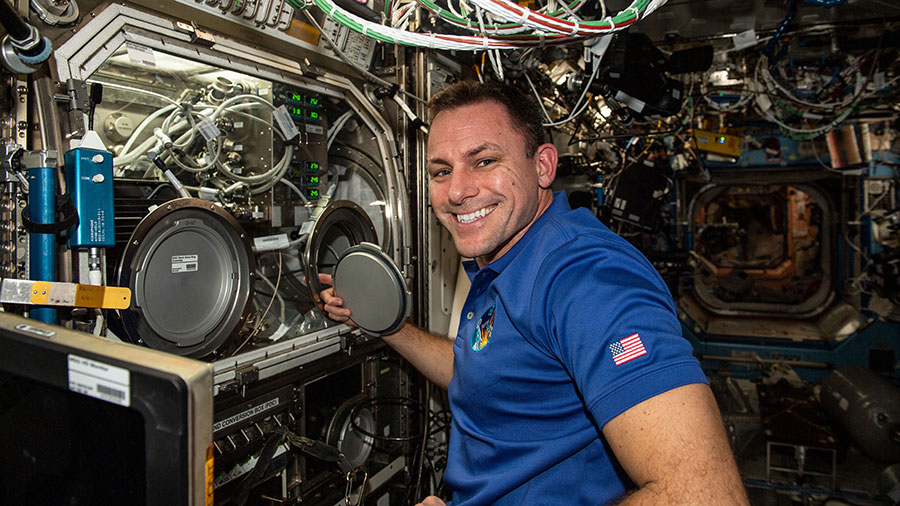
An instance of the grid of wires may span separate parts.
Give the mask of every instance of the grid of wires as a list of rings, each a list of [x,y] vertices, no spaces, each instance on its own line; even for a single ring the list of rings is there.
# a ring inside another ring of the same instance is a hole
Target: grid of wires
[[[786,137],[798,141],[807,141],[819,138],[865,114],[884,113],[891,115],[898,109],[896,98],[900,92],[900,61],[897,50],[877,47],[856,55],[847,55],[836,58],[817,58],[801,63],[799,59],[785,58],[773,62],[759,54],[745,58],[742,65],[718,66],[705,73],[696,73],[683,76],[687,92],[680,112],[674,116],[640,124],[641,135],[669,134],[694,126],[693,118],[727,115],[729,121],[748,121],[761,120],[774,126]],[[531,91],[545,108],[545,126],[573,133],[573,141],[604,140],[621,135],[627,137],[631,130],[604,107],[605,102],[589,93],[580,95],[573,101],[551,85],[525,71],[522,86]],[[580,128],[591,131],[596,135],[580,136],[575,134]],[[710,78],[714,72],[729,76],[723,81]],[[583,89],[587,90],[595,75],[591,74]]]
[[[226,189],[233,183],[249,186],[251,195],[265,193],[281,180],[288,169],[294,148],[290,143],[285,142],[281,157],[272,167],[253,175],[240,175],[233,172],[223,161],[223,144],[227,137],[215,126],[215,122],[228,114],[238,116],[270,128],[281,140],[286,140],[288,136],[277,124],[259,114],[260,109],[270,114],[276,109],[268,100],[251,93],[236,94],[217,104],[204,102],[178,101],[163,95],[143,89],[104,81],[103,86],[114,89],[119,89],[156,98],[167,104],[145,118],[135,129],[113,162],[116,176],[122,176],[128,171],[143,171],[145,177],[161,177],[161,168],[152,163],[156,157],[163,161],[163,165],[171,163],[182,171],[193,174],[208,173],[218,173],[210,182]],[[154,129],[155,122],[163,117],[162,124]],[[198,144],[202,150],[196,153]]]
[[[796,140],[809,140],[820,136],[834,129],[857,113],[882,105],[889,94],[897,89],[896,85],[900,77],[900,60],[895,49],[885,50],[882,44],[884,31],[878,39],[877,47],[859,55],[830,58],[823,57],[800,63],[798,59],[786,57],[793,53],[792,38],[786,31],[797,11],[797,0],[791,0],[785,18],[763,48],[753,74],[753,90],[756,108],[763,118],[777,125],[784,135]]]
[[[803,76],[784,61],[768,66],[764,57],[758,61],[754,75],[754,93],[758,112],[767,120],[777,125],[785,135],[796,140],[808,140],[827,133],[855,114],[884,104],[890,92],[895,91],[900,75],[887,80],[883,77],[892,70],[895,75],[897,69],[879,69],[879,49],[834,65],[817,64],[814,69],[806,69]],[[801,88],[797,83],[804,83]]]
[[[454,0],[448,0],[445,7],[431,0],[389,0],[385,3],[384,24],[373,23],[351,13],[330,0],[287,0],[296,9],[305,9],[314,4],[339,24],[381,42],[433,49],[452,50],[493,50],[532,47],[579,42],[626,28],[645,17],[664,4],[667,0],[635,0],[619,13],[608,13],[602,0],[600,19],[582,19],[577,13],[584,4],[586,0],[574,0],[568,3],[558,3],[553,0],[535,11],[508,0],[459,0],[454,6]],[[415,31],[420,27],[412,27],[413,13],[420,8],[447,24],[447,28],[472,33],[468,35],[463,34]]]

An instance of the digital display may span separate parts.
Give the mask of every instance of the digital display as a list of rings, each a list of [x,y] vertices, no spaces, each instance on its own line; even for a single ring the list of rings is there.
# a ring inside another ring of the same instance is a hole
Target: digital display
[[[290,106],[289,111],[292,115],[302,117],[304,113],[302,109],[298,107],[291,107]]]
[[[306,194],[308,200],[314,200],[319,198],[319,190],[317,189],[309,188],[311,189],[307,189]]]
[[[302,95],[297,93],[293,93],[291,96],[291,100],[293,101],[302,103],[303,101],[303,97]]]
[[[317,121],[320,119],[319,114],[317,111],[309,111],[308,113],[308,117],[310,120],[314,120]]]
[[[310,175],[306,176],[306,184],[311,185],[318,185],[319,183],[319,176],[317,175]]]
[[[310,106],[315,107],[319,107],[320,103],[319,104],[319,99],[315,97],[309,97],[307,103]]]
[[[307,165],[307,171],[309,172],[318,173],[320,169],[320,165],[316,162],[309,162]]]

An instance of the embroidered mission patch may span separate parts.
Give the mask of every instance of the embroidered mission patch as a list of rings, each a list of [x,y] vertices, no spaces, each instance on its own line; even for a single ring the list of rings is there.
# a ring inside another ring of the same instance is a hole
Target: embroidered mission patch
[[[487,345],[491,338],[493,324],[496,305],[492,305],[481,317],[470,339],[470,346],[475,351],[480,351]]]

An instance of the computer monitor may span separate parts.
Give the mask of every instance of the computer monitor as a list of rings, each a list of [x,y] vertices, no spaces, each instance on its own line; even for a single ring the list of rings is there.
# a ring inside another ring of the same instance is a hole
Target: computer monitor
[[[0,313],[0,505],[78,505],[181,506],[212,505],[212,460],[213,378],[211,365],[202,362],[30,320],[8,313]]]

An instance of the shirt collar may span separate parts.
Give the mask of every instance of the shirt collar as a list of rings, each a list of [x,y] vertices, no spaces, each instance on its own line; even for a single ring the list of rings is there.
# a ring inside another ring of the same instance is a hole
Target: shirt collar
[[[514,259],[520,252],[527,248],[527,245],[541,235],[540,230],[544,228],[553,217],[560,215],[571,210],[565,191],[554,192],[554,198],[550,205],[544,212],[531,226],[520,240],[508,251],[499,258],[487,265],[483,269],[479,269],[475,260],[463,261],[463,267],[471,282],[480,271],[491,271],[494,276],[499,275]]]

